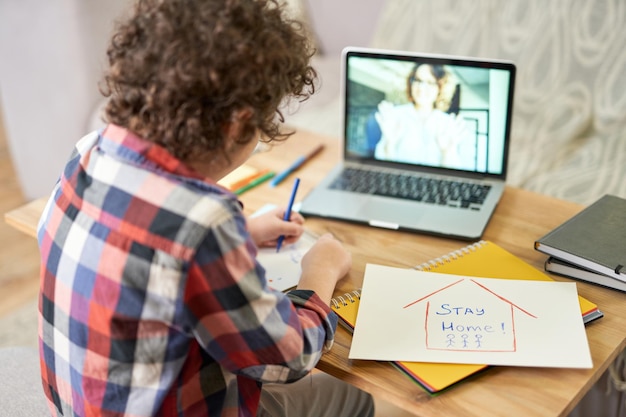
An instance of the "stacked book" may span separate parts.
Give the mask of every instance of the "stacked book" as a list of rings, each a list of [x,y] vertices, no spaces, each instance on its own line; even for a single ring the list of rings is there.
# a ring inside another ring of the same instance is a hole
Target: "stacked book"
[[[545,264],[546,271],[621,291],[626,292],[626,199],[611,195],[605,195],[597,201],[535,242],[535,249],[546,254],[550,255]]]

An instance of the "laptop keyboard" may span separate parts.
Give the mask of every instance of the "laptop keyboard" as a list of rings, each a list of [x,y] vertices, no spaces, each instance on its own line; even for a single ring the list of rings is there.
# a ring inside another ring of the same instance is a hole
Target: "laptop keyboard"
[[[360,193],[378,195],[388,197],[421,201],[426,203],[478,210],[483,203],[489,191],[492,186],[458,181],[446,180],[424,177],[413,175],[364,170],[353,168],[345,168],[340,176],[330,185],[330,189],[337,189]]]

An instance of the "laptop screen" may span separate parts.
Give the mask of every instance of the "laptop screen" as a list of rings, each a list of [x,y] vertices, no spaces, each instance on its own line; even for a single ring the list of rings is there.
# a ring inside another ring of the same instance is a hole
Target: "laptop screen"
[[[491,176],[505,177],[510,131],[515,72],[515,67],[511,62],[475,60],[464,58],[357,49],[344,51],[345,133],[345,159],[370,160],[384,165],[401,163],[403,167],[417,166],[476,173]]]

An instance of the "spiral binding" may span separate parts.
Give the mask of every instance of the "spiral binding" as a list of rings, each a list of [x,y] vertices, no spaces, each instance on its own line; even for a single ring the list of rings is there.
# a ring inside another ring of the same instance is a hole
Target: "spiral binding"
[[[472,244],[456,250],[442,256],[413,267],[413,269],[424,271],[429,271],[433,268],[443,265],[466,255],[467,254],[474,252],[487,244],[486,240],[481,240]],[[361,294],[361,289],[357,289],[331,299],[331,304],[334,309],[339,309],[343,306],[347,306],[356,302],[355,298],[360,300]]]
[[[486,245],[488,243],[484,240],[480,240],[480,241],[456,250],[442,256],[413,267],[413,269],[424,271],[428,271],[439,266],[443,266],[445,264],[462,257],[467,254],[474,252],[478,249]]]
[[[348,303],[352,303],[356,302],[355,298],[360,300],[361,293],[360,289],[357,289],[339,296],[331,299],[332,307],[336,309],[340,309],[342,305],[343,306],[348,306]]]

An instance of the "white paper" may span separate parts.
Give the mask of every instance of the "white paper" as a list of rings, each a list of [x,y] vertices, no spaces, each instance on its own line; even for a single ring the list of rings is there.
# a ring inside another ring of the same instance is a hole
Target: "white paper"
[[[259,249],[257,260],[266,269],[266,278],[269,286],[280,291],[285,291],[294,287],[298,284],[301,274],[301,259],[315,243],[316,239],[313,235],[306,231],[296,243],[288,245],[283,245],[280,251],[276,253],[276,247]]]
[[[360,359],[546,367],[591,368],[592,362],[579,304],[575,283],[479,278],[420,271],[367,264],[359,309],[349,359]]]

